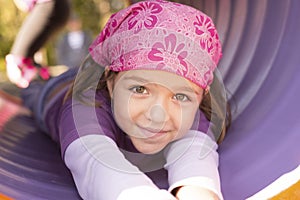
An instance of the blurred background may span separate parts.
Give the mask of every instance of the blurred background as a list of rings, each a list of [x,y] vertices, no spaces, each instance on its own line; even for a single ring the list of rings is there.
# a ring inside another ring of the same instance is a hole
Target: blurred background
[[[72,12],[80,19],[82,23],[82,27],[81,27],[84,31],[88,32],[92,40],[97,35],[111,14],[129,5],[129,0],[70,0],[72,7]],[[16,7],[13,0],[0,0],[0,69],[0,84],[7,83],[8,80],[6,76],[5,69],[5,56],[9,53],[17,33],[24,19],[27,15],[27,13],[23,12]],[[36,53],[35,57],[38,62],[44,65],[53,66],[60,65],[56,51],[59,42],[62,38],[69,30],[69,26],[67,24],[64,30],[59,32],[50,39],[47,43],[40,51]]]

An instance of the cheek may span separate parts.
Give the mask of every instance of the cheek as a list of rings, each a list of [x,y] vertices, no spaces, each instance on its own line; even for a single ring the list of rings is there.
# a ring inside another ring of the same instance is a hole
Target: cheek
[[[116,91],[115,95],[113,99],[114,109],[114,113],[116,120],[120,123],[118,124],[123,124],[127,123],[126,127],[127,126],[128,126],[132,123],[136,122],[144,111],[145,107],[146,106],[142,103],[133,98],[131,94],[125,91]]]
[[[193,124],[195,119],[195,115],[197,111],[198,108],[195,108],[191,109],[183,109],[182,112],[181,117],[176,120],[178,120],[177,124],[180,125],[176,128],[178,128],[178,134],[177,138],[179,138],[185,135],[191,128]]]
[[[143,106],[142,104],[136,101],[132,98],[129,98],[126,105],[124,103],[124,108],[125,106],[127,107],[127,111],[128,115],[131,119],[133,121],[137,119],[141,111],[141,107]]]
[[[188,127],[188,129],[191,128],[191,127],[193,123],[195,118],[196,110],[194,111],[195,110],[191,110],[186,112],[182,115],[184,115],[182,123],[183,123],[185,127]]]
[[[129,101],[128,103],[128,98],[125,91],[120,90],[115,90],[114,93],[112,100],[113,107],[113,111],[115,119],[118,123],[120,125],[122,124],[130,118],[129,116],[128,109]]]

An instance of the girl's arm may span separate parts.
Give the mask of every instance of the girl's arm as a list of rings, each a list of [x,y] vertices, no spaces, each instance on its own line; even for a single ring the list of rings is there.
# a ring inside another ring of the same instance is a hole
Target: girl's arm
[[[66,164],[71,171],[74,180],[80,195],[84,199],[94,199],[117,200],[138,200],[142,199],[147,200],[176,200],[168,191],[158,189],[151,180],[136,167],[126,160],[112,139],[102,135],[87,135],[76,140],[69,145],[66,150],[64,159]]]
[[[218,169],[218,153],[216,152],[217,144],[206,134],[199,131],[190,130],[187,135],[169,145],[165,152],[167,163],[164,167],[168,170],[170,187],[169,189],[178,199],[182,200],[186,199],[190,200],[197,199],[210,199],[206,196],[209,195],[211,199],[223,199],[220,187],[220,181]]]

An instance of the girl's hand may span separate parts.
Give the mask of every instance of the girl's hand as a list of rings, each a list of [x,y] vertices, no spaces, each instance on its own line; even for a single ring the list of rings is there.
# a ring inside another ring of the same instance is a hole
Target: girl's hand
[[[194,186],[184,186],[179,188],[176,194],[176,198],[179,200],[219,200],[219,199],[215,193],[211,191],[200,187]]]

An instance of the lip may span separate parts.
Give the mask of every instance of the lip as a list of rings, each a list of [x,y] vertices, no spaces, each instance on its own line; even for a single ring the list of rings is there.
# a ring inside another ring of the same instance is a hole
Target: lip
[[[170,132],[169,130],[159,129],[155,129],[142,127],[138,126],[144,137],[145,136],[147,138],[152,138],[164,135],[168,133],[169,132]]]

